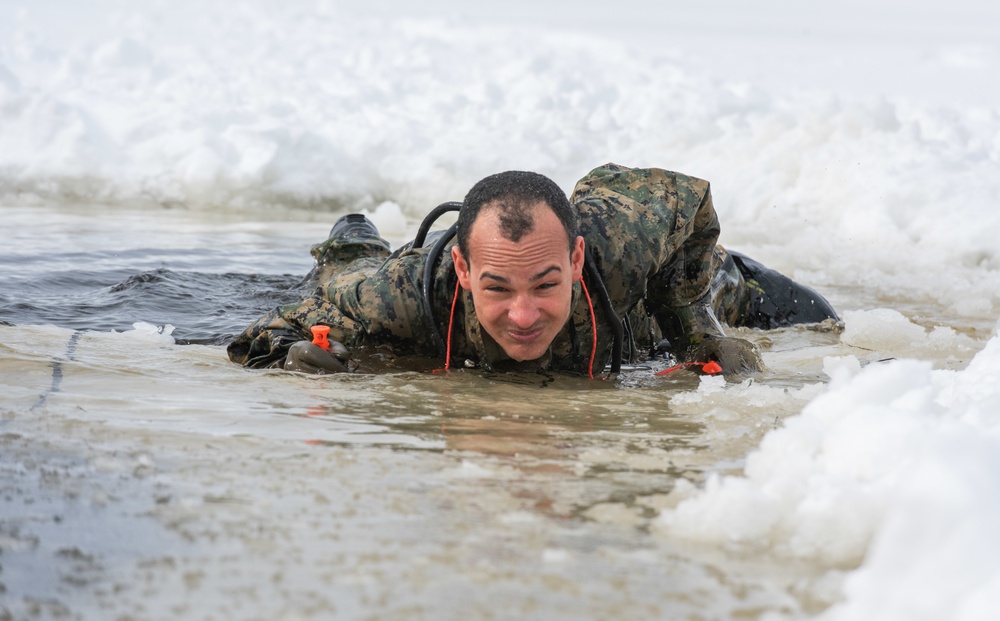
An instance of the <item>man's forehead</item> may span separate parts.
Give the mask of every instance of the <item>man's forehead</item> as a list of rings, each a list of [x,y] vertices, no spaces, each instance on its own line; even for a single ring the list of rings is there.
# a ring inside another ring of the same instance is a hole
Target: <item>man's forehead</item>
[[[518,273],[533,280],[538,280],[540,271],[547,273],[554,267],[564,271],[569,257],[566,241],[566,233],[559,220],[550,209],[545,209],[549,216],[536,216],[536,225],[531,232],[515,241],[503,233],[497,220],[484,220],[482,229],[474,228],[471,233],[468,246],[469,254],[466,258],[470,265],[474,264],[494,275],[507,275],[511,273]]]
[[[519,224],[524,229],[516,231],[521,236],[529,234],[536,230],[561,229],[562,225],[552,208],[544,200],[537,200],[532,203],[522,204],[518,207],[512,207],[502,199],[497,199],[483,205],[477,217],[470,230],[470,237],[474,237],[478,233],[487,234],[490,238],[498,234],[511,233],[506,229],[517,228]],[[519,221],[518,215],[527,221]],[[510,240],[511,235],[502,235]]]

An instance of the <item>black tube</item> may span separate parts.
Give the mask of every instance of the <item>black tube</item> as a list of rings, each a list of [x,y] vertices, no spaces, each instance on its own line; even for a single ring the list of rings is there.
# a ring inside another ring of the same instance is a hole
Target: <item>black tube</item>
[[[624,338],[624,329],[621,320],[614,311],[609,295],[588,246],[585,252],[585,263],[588,273],[601,301],[604,311],[608,318],[608,323],[613,333],[613,344],[611,364],[611,374],[618,374],[621,369]],[[593,329],[597,329],[596,324]]]
[[[462,202],[450,201],[441,204],[435,208],[425,216],[418,229],[417,233],[412,242],[411,247],[415,249],[422,247],[430,228],[439,217],[445,213],[452,211],[459,211],[462,205]]]
[[[457,222],[437,239],[429,251],[425,263],[422,284],[424,309],[429,319],[431,331],[441,356],[447,357],[447,346],[437,327],[432,300],[433,283],[436,266],[444,249],[457,232]],[[621,370],[624,341],[624,328],[621,320],[615,312],[609,294],[588,247],[585,256],[586,268],[600,300],[613,334],[613,343],[611,365],[611,374],[618,374]],[[424,218],[412,243],[411,248],[421,248],[433,223],[444,213],[461,210],[462,202],[450,201],[436,207]],[[592,329],[597,330],[596,324]]]
[[[450,227],[442,236],[437,239],[429,251],[425,262],[422,282],[423,302],[425,312],[428,316],[432,335],[441,356],[447,356],[446,345],[437,327],[432,300],[433,283],[435,267],[445,246],[454,235],[457,229],[457,224]],[[439,205],[425,216],[411,245],[413,249],[422,248],[431,227],[441,215],[448,212],[461,210],[462,202],[450,201]]]
[[[424,266],[422,285],[424,306],[430,322],[432,334],[437,345],[441,356],[447,357],[446,344],[437,328],[432,301],[432,289],[435,267],[445,247],[454,236],[457,230],[457,223],[451,226],[446,232],[437,239],[429,251]]]

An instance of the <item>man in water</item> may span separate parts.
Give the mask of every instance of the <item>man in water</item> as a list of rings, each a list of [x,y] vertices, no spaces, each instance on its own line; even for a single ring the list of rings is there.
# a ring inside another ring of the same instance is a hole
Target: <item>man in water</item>
[[[764,368],[756,345],[726,335],[722,324],[766,329],[838,318],[832,308],[820,295],[751,260],[716,245],[720,230],[707,181],[660,169],[632,169],[610,164],[594,169],[578,183],[569,200],[553,181],[536,173],[513,171],[493,175],[478,182],[463,200],[457,223],[457,241],[445,252],[442,238],[430,249],[407,245],[393,253],[367,218],[354,214],[340,219],[327,240],[311,249],[317,263],[307,280],[316,286],[312,296],[300,303],[277,308],[244,331],[228,347],[229,358],[242,365],[318,373],[365,369],[358,354],[435,358],[438,365],[504,370],[552,370],[592,376],[667,351],[681,361],[717,361],[726,375],[752,373]],[[310,328],[329,325],[329,351],[311,343]]]

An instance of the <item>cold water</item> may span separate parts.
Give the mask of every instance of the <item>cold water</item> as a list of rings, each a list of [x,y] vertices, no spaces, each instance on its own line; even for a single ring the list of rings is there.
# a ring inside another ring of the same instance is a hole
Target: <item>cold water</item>
[[[241,217],[171,211],[87,208],[57,209],[5,206],[2,215],[16,226],[2,254],[0,375],[3,385],[3,582],[13,617],[160,618],[192,615],[207,618],[474,618],[757,618],[770,611],[801,618],[838,601],[841,575],[862,561],[858,549],[829,558],[799,558],[771,540],[747,549],[672,535],[660,515],[678,503],[678,481],[704,486],[707,475],[738,475],[763,437],[825,389],[824,356],[853,356],[868,364],[896,355],[892,347],[851,347],[830,327],[739,333],[765,347],[768,373],[735,385],[685,372],[658,379],[647,368],[628,371],[616,381],[591,381],[559,376],[458,373],[317,377],[242,369],[225,359],[224,342],[269,308],[302,294],[294,286],[310,266],[309,244],[326,236],[328,221],[293,213],[284,220],[245,222]],[[939,368],[964,368],[993,326],[954,320],[955,333],[925,351]],[[824,291],[840,308],[881,305],[862,289]],[[903,299],[892,303],[918,316],[926,311]]]

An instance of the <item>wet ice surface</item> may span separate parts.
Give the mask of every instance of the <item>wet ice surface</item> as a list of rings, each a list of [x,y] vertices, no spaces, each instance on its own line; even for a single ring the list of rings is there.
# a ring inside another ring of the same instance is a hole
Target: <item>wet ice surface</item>
[[[61,357],[69,332],[47,328],[4,328],[4,378],[22,372],[4,413],[4,581],[16,614],[38,608],[94,618],[126,614],[155,619],[188,614],[267,618],[296,615],[320,618],[330,610],[349,617],[411,618],[422,613],[433,617],[566,618],[685,614],[709,610],[723,617],[759,609],[799,609],[787,585],[801,576],[761,559],[746,573],[734,561],[698,557],[652,537],[646,530],[678,476],[700,481],[703,471],[730,467],[797,399],[790,397],[759,414],[698,416],[699,404],[670,406],[670,396],[698,390],[691,378],[648,387],[588,389],[577,381],[557,380],[547,386],[472,375],[312,378],[244,371],[226,363],[219,348],[147,345],[145,353],[112,356],[105,348],[122,345],[123,338],[99,334],[81,337],[73,361],[64,362],[61,388],[32,412],[33,403],[50,385],[48,357]]]

